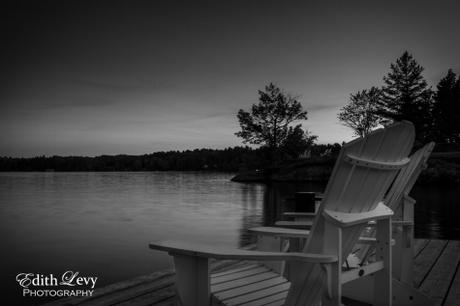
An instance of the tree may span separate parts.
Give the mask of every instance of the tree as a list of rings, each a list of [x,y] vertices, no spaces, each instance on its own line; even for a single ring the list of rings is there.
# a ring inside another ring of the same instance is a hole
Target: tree
[[[351,95],[348,104],[341,108],[338,118],[342,123],[344,125],[352,129],[357,136],[365,136],[374,128],[378,126],[379,122],[379,118],[377,111],[378,104],[381,94],[381,90],[375,87],[372,87],[368,90],[363,90]]]
[[[293,122],[307,119],[307,112],[296,98],[284,92],[277,86],[272,83],[266,86],[264,91],[259,91],[259,103],[252,105],[250,112],[240,109],[237,115],[241,129],[242,130],[234,134],[242,138],[244,143],[260,145],[267,148],[272,152],[276,152],[287,141],[291,143],[293,139],[304,140],[311,136],[303,131],[300,126],[292,127]]]
[[[302,129],[300,124],[293,127],[289,127],[287,135],[280,147],[283,153],[287,156],[291,158],[296,158],[306,150],[312,146],[317,138],[317,136],[311,134],[307,131]]]
[[[433,136],[434,140],[439,143],[460,144],[460,80],[450,68],[447,74],[444,78],[440,80],[437,86],[437,90],[434,96],[433,115],[434,119]]]
[[[422,75],[424,68],[418,64],[411,54],[405,51],[401,57],[397,59],[396,64],[392,63],[390,67],[390,72],[383,79],[385,83],[379,103],[379,108],[378,112],[382,119],[382,123],[388,123],[394,121],[408,120],[414,123],[417,133],[418,139],[423,140],[426,136],[430,129],[432,120],[430,117],[431,111],[431,102],[432,92]]]

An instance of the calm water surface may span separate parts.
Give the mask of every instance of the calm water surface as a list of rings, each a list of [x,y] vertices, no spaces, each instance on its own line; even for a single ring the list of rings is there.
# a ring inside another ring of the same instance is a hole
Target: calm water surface
[[[83,275],[98,276],[97,287],[117,281],[171,267],[171,258],[166,254],[150,250],[146,247],[149,241],[171,239],[207,243],[215,245],[237,247],[249,243],[251,239],[247,232],[248,227],[272,224],[286,208],[276,205],[297,191],[323,191],[324,185],[303,183],[297,184],[274,184],[270,185],[234,183],[230,181],[232,174],[212,173],[156,172],[135,173],[123,172],[119,173],[0,173],[0,226],[2,241],[2,254],[0,263],[3,297],[9,296],[11,305],[39,304],[47,299],[26,299],[21,297],[21,290],[15,281],[16,273],[25,272],[59,275],[68,270],[78,271]],[[424,237],[460,239],[460,210],[457,204],[460,198],[460,191],[455,188],[416,188],[413,194],[418,201],[416,208],[416,237]]]

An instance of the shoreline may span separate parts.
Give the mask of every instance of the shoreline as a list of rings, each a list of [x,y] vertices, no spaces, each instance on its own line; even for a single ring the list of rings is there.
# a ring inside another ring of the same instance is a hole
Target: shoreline
[[[262,170],[250,170],[238,173],[231,180],[235,182],[248,183],[291,182],[327,182],[332,171],[335,159],[331,158],[327,159],[314,161],[306,160],[303,162],[296,162],[277,168]],[[429,158],[427,168],[422,171],[417,183],[424,185],[456,185],[460,184],[460,152],[436,152]]]

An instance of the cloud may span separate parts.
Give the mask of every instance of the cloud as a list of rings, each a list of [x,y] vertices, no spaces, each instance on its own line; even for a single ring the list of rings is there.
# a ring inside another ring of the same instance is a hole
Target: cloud
[[[338,108],[344,104],[333,104],[331,105],[310,105],[306,107],[307,111],[315,112],[332,109]]]
[[[147,85],[140,83],[132,84],[134,83],[126,83],[105,81],[83,80],[74,80],[74,84],[75,83],[81,86],[99,90],[104,91],[123,92],[128,93],[132,92],[137,93],[150,93],[158,91],[172,88],[171,84],[168,84],[156,81],[157,82],[152,82]]]

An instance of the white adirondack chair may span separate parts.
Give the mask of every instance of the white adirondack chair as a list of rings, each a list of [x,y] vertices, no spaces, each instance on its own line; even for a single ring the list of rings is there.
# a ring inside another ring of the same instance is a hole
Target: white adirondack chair
[[[372,273],[374,277],[375,294],[374,299],[375,305],[392,305],[391,266],[391,215],[394,213],[381,202],[398,170],[409,162],[408,156],[414,140],[414,130],[412,124],[404,121],[376,131],[367,136],[344,145],[338,158],[307,242],[302,252],[296,253],[270,252],[218,249],[213,247],[170,241],[151,243],[150,248],[169,252],[173,256],[176,270],[176,281],[179,297],[184,305],[205,306],[211,303],[225,305],[320,305],[341,305],[342,289],[343,284]],[[343,259],[350,253],[357,242],[362,231],[370,220],[376,220],[376,249],[378,261],[361,268],[342,272]],[[289,282],[275,272],[259,265],[246,269],[241,269],[210,275],[208,258],[268,261],[289,261]]]
[[[409,164],[401,169],[385,197],[385,204],[395,212],[392,218],[393,236],[394,242],[392,252],[393,262],[392,266],[394,303],[400,305],[431,305],[431,300],[413,287],[413,244],[414,208],[415,200],[411,198],[409,194],[418,177],[427,164],[428,159],[434,147],[434,143],[432,141],[411,155]],[[269,227],[257,227],[249,230],[257,234],[261,244],[267,247],[277,248],[283,241],[289,241],[290,246],[285,249],[297,250],[308,237],[309,231],[304,230]],[[372,289],[372,282],[367,277],[361,280],[347,284],[344,288],[343,295],[361,301],[371,303],[373,298]],[[375,230],[371,227],[362,232],[357,248],[354,252],[355,263],[365,264],[375,250],[372,243],[375,235]],[[301,213],[302,218],[313,215]],[[291,216],[298,216],[293,212]]]

